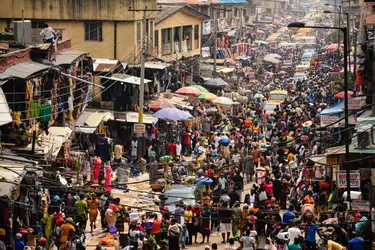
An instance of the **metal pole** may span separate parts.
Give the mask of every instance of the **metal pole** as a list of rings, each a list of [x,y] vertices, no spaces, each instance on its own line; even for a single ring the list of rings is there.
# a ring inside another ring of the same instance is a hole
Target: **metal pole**
[[[215,36],[214,43],[214,66],[212,74],[213,78],[216,78],[217,56],[217,10],[218,9],[214,8],[214,32]]]
[[[375,83],[375,73],[373,73],[373,77],[372,81],[373,80],[371,84],[372,84],[372,115],[374,118],[375,114],[375,91],[374,87]],[[375,66],[375,60],[373,60],[373,69]],[[375,49],[373,49],[373,54],[375,57]],[[375,33],[375,27],[374,25],[373,30]],[[375,39],[374,41],[374,46],[375,44]]]
[[[275,18],[276,6],[276,1],[274,1],[273,17],[272,20],[273,22]]]
[[[345,161],[348,162],[349,160],[349,147],[350,143],[349,138],[350,140],[349,132],[348,127],[349,129],[349,125],[348,98],[348,71],[347,67],[348,67],[347,63],[348,55],[348,31],[346,27],[341,29],[343,31],[344,39],[344,105],[345,127],[345,134],[344,132],[345,140]],[[348,166],[346,166],[346,170],[347,192],[347,200],[349,204],[349,211],[351,211],[351,206],[350,185],[350,172]]]
[[[356,60],[357,50],[357,37],[358,33],[356,33],[358,32],[354,33],[354,56],[353,54],[354,60],[354,79],[356,79],[356,73],[357,67],[356,62],[357,64]]]
[[[341,33],[342,32],[338,31],[338,44],[337,57],[339,60],[340,56],[340,47]],[[341,26],[341,6],[337,6],[339,7],[339,15],[338,20],[339,18],[338,25],[339,29]]]
[[[144,90],[145,88],[144,83],[145,67],[146,45],[147,39],[146,37],[147,33],[146,29],[147,23],[146,14],[147,10],[147,6],[144,10],[143,15],[143,28],[142,47],[141,63],[140,78],[140,86],[139,105],[139,123],[142,124],[143,122],[143,115],[144,97]]]
[[[351,49],[350,34],[350,28],[349,17],[349,13],[344,13],[346,14],[347,24],[348,41],[348,52],[349,56],[348,61],[349,65],[349,69],[351,72],[351,68],[350,53]]]

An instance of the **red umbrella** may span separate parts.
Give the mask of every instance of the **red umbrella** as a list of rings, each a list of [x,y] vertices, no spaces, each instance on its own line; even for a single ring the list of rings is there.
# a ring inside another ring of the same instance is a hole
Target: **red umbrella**
[[[333,44],[329,45],[326,49],[327,50],[331,50],[331,51],[339,49],[338,48],[338,44]]]
[[[342,99],[344,99],[344,93],[345,95],[344,91],[343,91],[339,92],[339,93],[335,95],[335,98]],[[352,91],[348,91],[348,97],[351,98],[353,94],[353,92]]]
[[[158,110],[164,108],[169,108],[173,107],[173,105],[165,101],[155,101],[149,104],[149,108],[152,110]]]
[[[201,91],[195,88],[191,87],[184,87],[179,89],[175,92],[178,94],[192,96],[196,96],[196,97],[201,95],[202,93]]]

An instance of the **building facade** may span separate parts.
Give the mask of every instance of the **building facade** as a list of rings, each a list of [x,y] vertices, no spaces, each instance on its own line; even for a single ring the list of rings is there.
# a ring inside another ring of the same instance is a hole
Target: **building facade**
[[[142,20],[143,16],[143,12],[128,11],[130,6],[133,9],[143,9],[146,7],[151,10],[156,8],[156,0],[109,0],[105,1],[87,0],[78,1],[60,0],[28,1],[30,0],[3,0],[0,10],[0,30],[13,29],[13,21],[23,19],[32,21],[31,34],[24,34],[30,36],[33,43],[42,43],[42,38],[39,33],[43,28],[44,23],[46,23],[61,34],[63,39],[69,38],[72,42],[72,48],[75,49],[89,52],[93,57],[104,58],[117,59],[121,61],[137,61],[141,46],[143,25]],[[153,32],[155,13],[147,11],[147,29],[149,33]]]

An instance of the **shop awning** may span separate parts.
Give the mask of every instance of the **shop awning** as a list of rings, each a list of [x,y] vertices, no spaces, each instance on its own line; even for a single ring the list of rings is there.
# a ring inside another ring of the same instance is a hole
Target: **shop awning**
[[[43,71],[47,70],[50,66],[30,61],[31,62],[22,62],[6,69],[4,72],[0,73],[0,80],[3,80],[11,78],[18,78],[25,79],[29,77],[42,71]]]
[[[216,71],[216,72],[229,73],[230,73],[234,72],[234,68],[222,68],[217,70]]]
[[[7,159],[0,159],[0,178],[2,181],[0,187],[0,196],[8,196],[10,200],[15,200],[18,198],[19,190],[19,185],[27,172],[26,166],[33,166],[27,163],[15,161]]]
[[[131,123],[138,123],[139,117],[139,113],[135,112],[127,112],[126,115],[126,122]],[[158,118],[150,114],[144,114],[143,121],[143,123],[148,124],[156,124],[158,120]]]
[[[88,52],[86,52],[75,50],[68,50],[64,51],[59,51],[56,55],[56,62],[53,64],[58,65],[67,65],[71,64],[78,59],[83,56],[88,54]]]
[[[113,74],[113,75],[109,77],[103,76],[99,76],[102,78],[120,82],[132,84],[136,85],[140,85],[140,82],[141,78],[139,77],[134,76],[125,74]],[[144,79],[144,83],[148,83],[152,81],[148,79]]]
[[[333,115],[342,113],[344,109],[344,100],[342,100],[325,109],[321,112],[317,115],[319,116],[328,115]]]
[[[124,67],[120,62],[119,60],[115,60],[99,58],[95,58],[94,60],[93,58],[93,71],[96,72],[110,72],[115,71],[116,68],[117,70],[125,68],[126,66]],[[120,67],[120,63],[121,65]]]
[[[3,92],[2,88],[0,86],[0,111],[1,109],[0,118],[0,126],[10,123],[13,121],[7,101]]]
[[[172,65],[168,63],[156,62],[145,62],[145,68],[151,69],[155,69],[162,70],[166,68],[171,66]],[[135,64],[137,65],[127,65],[131,68],[139,68],[140,66],[140,64]]]
[[[97,128],[98,125],[103,121],[104,117],[108,116],[111,113],[107,112],[103,112],[87,111],[83,111],[78,119],[77,118],[76,125],[76,132],[79,133],[85,133],[90,134],[95,132]]]
[[[327,163],[326,155],[324,154],[320,154],[322,155],[314,155],[309,157],[308,159],[313,162],[320,165],[326,165]]]

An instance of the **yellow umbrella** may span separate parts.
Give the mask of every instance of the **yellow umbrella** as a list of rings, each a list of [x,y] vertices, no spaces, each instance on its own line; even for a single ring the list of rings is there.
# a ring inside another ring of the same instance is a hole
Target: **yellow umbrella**
[[[300,28],[299,30],[298,28],[298,33],[309,33],[311,29],[309,28]]]
[[[211,93],[203,93],[197,98],[200,100],[212,101],[213,100],[217,98],[217,96],[215,94]]]

